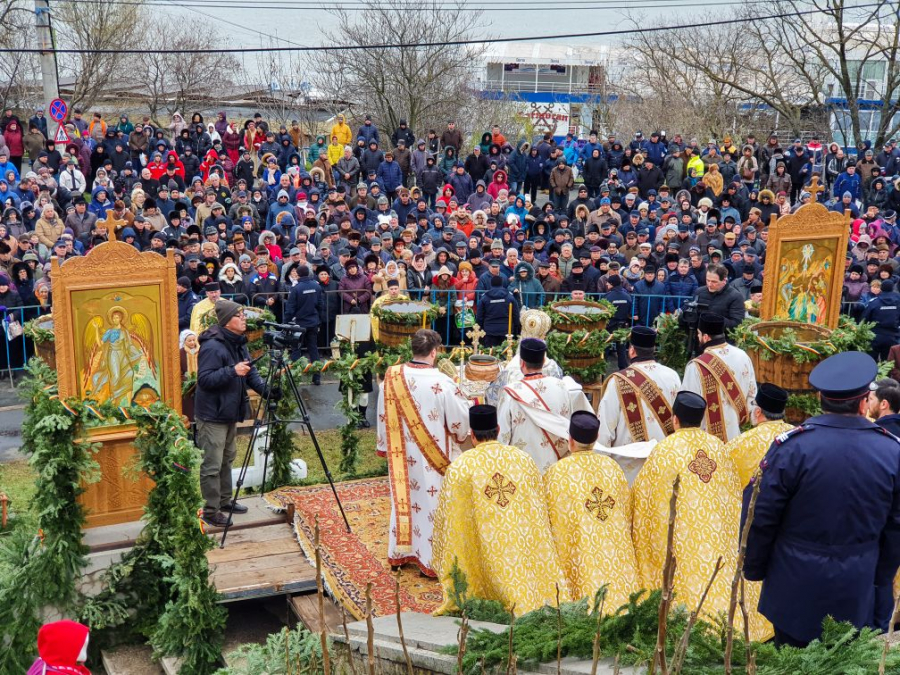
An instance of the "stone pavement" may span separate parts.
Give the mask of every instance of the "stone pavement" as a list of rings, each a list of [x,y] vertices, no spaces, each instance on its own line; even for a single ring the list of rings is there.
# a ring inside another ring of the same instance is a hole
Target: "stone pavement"
[[[456,657],[438,653],[443,647],[457,644],[458,623],[459,619],[451,617],[435,617],[424,614],[404,612],[401,617],[406,645],[413,665],[417,673],[453,674],[457,672]],[[381,672],[385,675],[401,675],[407,672],[395,614],[374,619],[374,646]],[[349,645],[352,656],[358,665],[365,664],[367,657],[367,631],[365,621],[358,621],[347,625],[350,641]],[[559,672],[563,675],[582,675],[592,672],[592,661],[565,657]],[[549,675],[557,673],[557,664],[553,662],[534,666],[529,671],[519,667],[518,672],[522,675],[544,674]],[[474,621],[470,623],[471,629],[484,629],[499,633],[506,630],[506,626],[491,623]],[[600,659],[597,670],[597,675],[611,675],[614,671],[612,659]],[[620,668],[621,675],[632,675],[641,671],[631,668]],[[336,643],[347,644],[343,634],[331,635]]]

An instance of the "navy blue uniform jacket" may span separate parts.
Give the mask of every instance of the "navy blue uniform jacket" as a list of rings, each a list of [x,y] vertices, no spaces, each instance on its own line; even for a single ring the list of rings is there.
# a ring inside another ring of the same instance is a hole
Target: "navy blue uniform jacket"
[[[811,418],[803,426],[776,439],[763,461],[762,482],[748,541],[744,572],[747,580],[764,581],[758,609],[778,628],[796,639],[807,641],[820,637],[822,620],[829,614],[839,621],[848,621],[858,627],[871,626],[886,630],[893,607],[892,584],[900,562],[900,442],[879,426],[862,417],[826,414]],[[743,523],[752,490],[752,483],[744,491]]]

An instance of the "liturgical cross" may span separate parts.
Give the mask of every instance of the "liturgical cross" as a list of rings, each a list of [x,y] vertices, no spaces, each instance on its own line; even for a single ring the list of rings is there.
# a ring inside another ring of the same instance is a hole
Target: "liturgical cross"
[[[491,479],[491,483],[484,488],[484,493],[491,501],[496,497],[496,504],[504,509],[509,503],[508,495],[513,495],[517,489],[513,482],[508,480],[500,473],[495,473]]]
[[[589,513],[593,514],[599,520],[604,521],[608,518],[616,502],[610,495],[603,499],[603,491],[598,487],[594,487],[591,492],[593,497],[585,502],[585,506]]]

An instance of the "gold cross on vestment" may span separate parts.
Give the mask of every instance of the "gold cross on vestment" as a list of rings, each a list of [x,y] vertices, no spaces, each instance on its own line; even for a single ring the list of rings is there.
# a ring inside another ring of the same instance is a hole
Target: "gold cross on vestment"
[[[482,338],[486,336],[486,332],[482,330],[476,322],[469,331],[466,332],[466,336],[471,340],[474,355],[480,353],[479,349],[481,337]]]
[[[490,501],[497,497],[496,502],[499,507],[504,508],[510,503],[507,496],[515,493],[516,489],[516,485],[498,472],[494,474],[489,485],[485,486],[484,493]]]
[[[713,474],[717,468],[717,463],[706,454],[703,450],[699,450],[696,455],[694,460],[691,461],[688,468],[693,473],[697,475],[703,483],[709,483]]]
[[[615,501],[610,495],[603,499],[603,491],[598,487],[594,487],[591,492],[594,498],[588,499],[585,503],[585,507],[589,513],[593,514],[599,521],[605,521],[611,514],[611,512],[615,505]]]
[[[819,177],[816,175],[814,175],[811,180],[809,186],[805,187],[806,191],[810,193],[813,202],[817,202],[819,193],[825,190],[824,186],[819,184]]]

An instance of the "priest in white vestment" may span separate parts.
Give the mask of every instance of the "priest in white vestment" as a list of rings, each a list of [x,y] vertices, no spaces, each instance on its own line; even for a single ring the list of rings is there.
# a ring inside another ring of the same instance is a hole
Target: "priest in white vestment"
[[[705,399],[707,406],[702,428],[725,443],[741,435],[741,426],[751,422],[757,388],[753,364],[746,352],[726,342],[723,316],[707,312],[700,315],[698,334],[704,352],[686,365],[682,388],[698,394]]]
[[[460,454],[459,446],[469,434],[468,401],[459,390],[455,382],[434,367],[437,352],[441,345],[441,337],[436,331],[421,329],[411,339],[413,358],[409,363],[390,367],[386,373],[378,402],[377,453],[387,457],[392,504],[389,538],[388,562],[395,566],[414,562],[426,576],[436,577],[432,563],[433,523],[444,473],[452,460]]]
[[[570,377],[558,378],[545,375],[543,371],[547,346],[543,341],[533,338],[527,338],[520,341],[519,351],[523,378],[509,383],[502,390],[498,414],[500,430],[499,443],[517,446],[530,455],[542,473],[554,463],[569,453],[567,433],[556,435],[549,430],[558,427],[568,428],[568,421],[572,413],[579,410],[590,410],[589,404],[580,386]]]
[[[681,387],[681,380],[676,371],[655,361],[656,331],[650,327],[636,326],[631,331],[629,351],[631,365],[615,373],[607,380],[598,409],[598,416],[600,423],[598,442],[612,449],[608,453],[623,469],[630,485],[633,482],[647,457],[617,455],[614,448],[644,441],[660,441],[674,431],[674,419],[672,408],[676,396]]]

